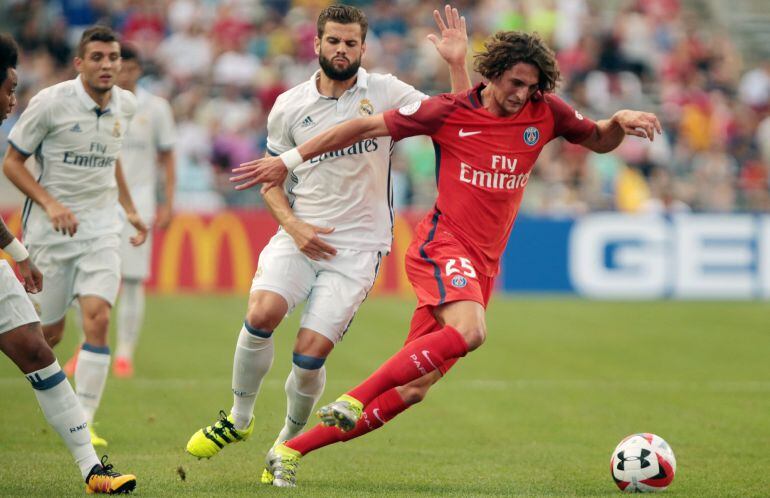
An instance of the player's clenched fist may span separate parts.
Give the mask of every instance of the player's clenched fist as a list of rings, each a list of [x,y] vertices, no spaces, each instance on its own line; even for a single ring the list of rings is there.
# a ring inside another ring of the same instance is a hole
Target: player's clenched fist
[[[24,287],[27,292],[32,294],[40,292],[43,286],[43,277],[41,273],[28,258],[17,263],[18,270],[24,281]]]

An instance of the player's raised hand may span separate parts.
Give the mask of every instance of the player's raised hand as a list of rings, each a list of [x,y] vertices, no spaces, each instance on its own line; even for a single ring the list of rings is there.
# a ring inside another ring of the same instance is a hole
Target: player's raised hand
[[[611,120],[617,123],[623,130],[626,135],[631,135],[649,139],[653,142],[655,133],[662,134],[662,128],[660,123],[655,114],[647,112],[630,110],[622,110],[617,112],[612,116]]]
[[[446,23],[438,10],[434,10],[433,15],[439,30],[440,37],[432,33],[426,37],[434,44],[441,57],[449,63],[464,63],[466,56],[468,45],[468,40],[465,17],[459,15],[458,9],[453,8],[449,5],[445,5],[444,12],[446,19]]]
[[[309,258],[315,260],[329,259],[337,253],[336,249],[319,238],[319,234],[328,234],[334,231],[334,227],[324,228],[315,226],[298,219],[294,220],[283,227],[294,240],[299,250]]]
[[[45,205],[45,210],[50,220],[55,231],[60,232],[64,235],[69,235],[71,238],[77,232],[78,222],[77,218],[71,210],[57,201],[53,200]]]
[[[43,277],[41,273],[31,261],[30,258],[24,260],[17,263],[18,270],[24,281],[24,287],[27,292],[32,294],[40,292],[43,286]]]
[[[244,190],[261,183],[264,184],[261,190],[266,191],[273,187],[282,185],[286,178],[288,171],[282,159],[278,156],[271,156],[240,164],[238,167],[231,170],[237,175],[230,177],[230,181],[237,184],[234,188],[237,190]]]
[[[137,231],[136,235],[135,235],[129,239],[132,246],[139,246],[144,243],[147,238],[148,232],[148,228],[142,220],[136,211],[127,213],[127,219],[131,224]]]

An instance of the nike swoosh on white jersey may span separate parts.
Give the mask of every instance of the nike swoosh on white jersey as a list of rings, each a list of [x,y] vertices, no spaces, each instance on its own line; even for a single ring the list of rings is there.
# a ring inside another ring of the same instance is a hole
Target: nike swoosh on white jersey
[[[464,132],[463,129],[460,129],[458,135],[459,133],[459,137],[465,137],[474,135],[479,134],[482,132],[480,131]]]

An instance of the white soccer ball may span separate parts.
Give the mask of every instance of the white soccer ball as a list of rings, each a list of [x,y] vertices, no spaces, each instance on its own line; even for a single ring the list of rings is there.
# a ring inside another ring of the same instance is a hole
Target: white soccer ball
[[[641,433],[628,436],[621,441],[612,453],[610,465],[611,474],[618,487],[624,492],[651,492],[664,490],[672,481],[676,471],[676,461],[673,451],[666,441],[654,434],[648,433]]]

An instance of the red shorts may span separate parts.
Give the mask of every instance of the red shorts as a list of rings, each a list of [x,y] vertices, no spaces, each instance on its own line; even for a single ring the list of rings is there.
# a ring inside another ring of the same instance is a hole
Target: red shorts
[[[411,322],[410,331],[405,344],[427,334],[440,330],[443,326],[438,323],[433,314],[433,310],[436,306],[457,301],[474,301],[486,308],[494,288],[494,277],[477,273],[464,247],[450,233],[441,236],[425,239],[415,238],[407,251],[405,264],[407,275],[417,295],[418,303]],[[438,367],[443,375],[457,360],[454,359]]]

